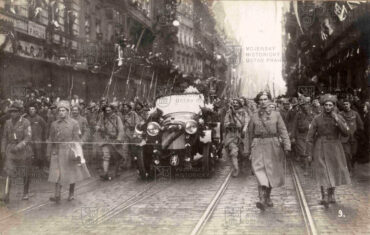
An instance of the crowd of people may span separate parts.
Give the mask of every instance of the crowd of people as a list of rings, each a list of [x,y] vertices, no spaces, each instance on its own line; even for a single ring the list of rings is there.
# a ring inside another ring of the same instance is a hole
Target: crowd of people
[[[258,183],[259,200],[255,205],[262,210],[273,205],[270,196],[272,188],[284,185],[285,163],[285,157],[289,157],[298,162],[304,170],[304,176],[310,176],[309,172],[313,172],[320,188],[322,197],[320,203],[326,207],[331,203],[335,203],[335,187],[351,183],[351,175],[357,171],[361,171],[362,176],[369,178],[370,144],[370,126],[369,101],[362,101],[356,96],[349,94],[339,99],[336,95],[326,94],[316,97],[306,97],[300,94],[296,97],[281,97],[273,100],[269,92],[264,91],[259,93],[254,101],[243,98],[236,98],[232,100],[231,106],[225,116],[225,133],[224,147],[225,153],[229,155],[233,169],[233,177],[237,177],[239,173],[239,167],[245,168],[244,164],[248,158],[251,162],[252,173],[256,176]]]
[[[270,197],[272,189],[284,185],[285,157],[289,157],[300,163],[307,177],[313,169],[322,194],[321,204],[327,207],[331,203],[335,203],[334,191],[336,186],[350,183],[356,162],[362,164],[369,162],[370,136],[370,103],[360,100],[357,96],[349,95],[338,100],[336,96],[327,94],[317,97],[304,96],[272,98],[269,92],[264,91],[259,93],[255,99],[248,99],[244,97],[229,99],[214,97],[208,101],[213,103],[214,111],[223,129],[223,156],[230,159],[233,170],[232,176],[237,178],[241,170],[245,172],[246,166],[250,162],[252,171],[257,179],[259,200],[255,205],[262,210],[273,205]],[[130,102],[114,100],[110,103],[105,97],[97,102],[91,101],[87,103],[76,95],[68,101],[39,96],[33,92],[23,100],[6,100],[1,103],[0,130],[2,135],[1,154],[1,169],[7,185],[4,201],[8,202],[12,181],[19,173],[19,168],[25,169],[22,175],[24,181],[23,200],[28,200],[30,183],[29,166],[33,165],[48,174],[48,181],[55,183],[55,195],[49,199],[58,203],[61,199],[61,185],[69,185],[69,193],[68,200],[73,200],[75,183],[89,177],[90,173],[85,163],[98,162],[102,173],[101,180],[109,180],[118,176],[123,170],[132,168],[137,145],[141,140],[135,133],[135,127],[147,119],[151,105],[136,99]]]

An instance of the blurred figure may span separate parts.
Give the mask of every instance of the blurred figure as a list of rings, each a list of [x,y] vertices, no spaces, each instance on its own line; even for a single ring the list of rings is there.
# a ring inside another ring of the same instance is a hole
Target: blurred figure
[[[307,176],[310,163],[309,159],[307,158],[306,151],[306,139],[309,127],[315,115],[311,109],[311,105],[308,99],[303,99],[301,104],[299,106],[299,110],[295,116],[293,120],[292,129],[291,141],[295,143],[295,153],[298,161],[303,161],[303,167],[305,171],[304,175]]]
[[[37,114],[37,104],[35,101],[34,103],[30,103],[28,106],[28,114],[25,116],[30,122],[32,133],[32,142],[31,147],[32,147],[35,159],[36,166],[41,170],[42,170],[47,167],[47,162],[45,158],[45,154],[44,149],[45,144],[44,142],[46,139],[46,129],[47,125],[45,121],[42,117]]]
[[[113,178],[109,174],[109,168],[112,157],[115,161],[115,171],[114,176],[117,177],[119,176],[119,169],[122,157],[124,157],[122,143],[124,136],[124,131],[122,121],[118,115],[114,113],[112,105],[106,105],[102,107],[103,115],[97,124],[96,130],[99,131],[101,137],[100,144],[103,156],[102,155],[103,163],[102,165],[103,169],[103,175],[100,176],[104,180],[110,180]]]
[[[224,121],[225,132],[224,145],[226,152],[230,158],[232,163],[233,169],[232,177],[237,177],[239,174],[239,162],[238,160],[239,156],[244,157],[242,153],[244,149],[243,141],[250,118],[246,111],[242,108],[242,104],[240,100],[235,98],[233,99],[228,111],[227,112]]]
[[[32,131],[30,122],[22,116],[23,110],[23,104],[19,102],[14,102],[8,109],[11,118],[6,121],[2,138],[1,149],[1,155],[5,157],[4,169],[6,176],[5,196],[3,199],[5,203],[9,202],[10,191],[12,186],[12,180],[17,177],[22,177],[24,183],[22,200],[29,200],[30,175],[30,168],[33,155],[31,146],[29,144],[32,138]]]
[[[356,135],[360,132],[364,130],[364,125],[359,114],[355,111],[351,109],[351,105],[350,101],[347,99],[343,101],[343,111],[340,112],[340,115],[344,118],[347,123],[348,127],[350,128],[350,132],[348,136],[342,137],[342,144],[346,155],[347,165],[351,174],[352,171],[353,165],[354,164],[353,159],[353,158],[356,154],[358,149],[358,142],[357,137]]]

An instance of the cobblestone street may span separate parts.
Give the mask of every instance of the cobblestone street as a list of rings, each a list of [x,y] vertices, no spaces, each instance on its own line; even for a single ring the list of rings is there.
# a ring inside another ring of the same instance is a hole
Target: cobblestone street
[[[101,182],[95,173],[92,178],[77,185],[77,195],[75,201],[67,202],[65,192],[61,203],[57,205],[48,201],[48,197],[52,194],[53,185],[35,181],[31,191],[36,194],[27,203],[18,199],[12,201],[7,208],[2,207],[0,218],[0,228],[3,234],[104,234],[108,231],[112,234],[143,234],[190,234],[230,171],[229,162],[221,161],[213,178],[158,178],[161,180],[145,181],[139,180],[134,170],[126,171],[121,177],[110,182]],[[288,163],[285,180],[286,185],[272,190],[273,207],[263,212],[256,208],[255,204],[258,200],[256,178],[251,175],[249,167],[239,178],[232,178],[201,234],[220,234],[224,235],[233,234],[307,234],[301,209],[298,201],[291,170]],[[368,223],[369,219],[369,208],[365,206],[368,201],[369,183],[365,181],[359,181],[354,177],[351,186],[338,187],[337,194],[337,204],[325,209],[317,203],[320,197],[318,188],[311,177],[303,177],[303,172],[300,167],[296,167],[311,212],[318,230],[319,234],[367,234],[370,230]]]
[[[370,207],[369,205],[370,181],[361,181],[356,177],[352,177],[352,184],[338,187],[336,189],[336,196],[337,204],[331,204],[329,208],[325,209],[323,206],[319,205],[319,201],[321,198],[320,189],[313,178],[312,174],[309,176],[303,176],[303,171],[300,167],[296,167],[310,210],[318,231],[321,234],[370,234],[370,227],[369,223],[370,219]]]

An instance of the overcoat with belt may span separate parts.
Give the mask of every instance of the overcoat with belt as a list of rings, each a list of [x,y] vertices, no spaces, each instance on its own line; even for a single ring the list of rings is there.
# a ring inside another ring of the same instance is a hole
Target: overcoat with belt
[[[345,155],[340,138],[341,134],[346,136],[350,134],[350,130],[344,119],[338,114],[338,121],[335,121],[328,113],[322,113],[314,118],[310,126],[307,137],[307,154],[313,157],[313,167],[317,182],[320,186],[329,187],[333,187],[351,183],[350,177],[346,161]]]
[[[285,173],[285,158],[284,149],[290,152],[291,145],[287,130],[283,120],[279,112],[270,110],[265,110],[261,109],[253,115],[248,125],[247,144],[247,155],[249,155],[252,162],[252,168],[257,178],[259,185],[269,187],[279,187],[284,185]]]
[[[77,121],[69,117],[68,117],[64,119],[59,119],[53,122],[50,129],[50,133],[49,137],[48,142],[47,156],[51,156],[49,175],[48,181],[65,185],[75,183],[83,180],[91,176],[85,164],[79,164],[75,157],[73,153],[72,148],[74,142],[80,142],[79,133],[80,135],[79,125]]]
[[[2,151],[5,151],[5,157],[4,170],[8,176],[14,177],[29,176],[33,153],[32,149],[29,143],[31,139],[32,134],[30,122],[22,116],[18,121],[14,123],[10,118],[5,123],[1,146]],[[23,146],[19,149],[15,151],[15,147],[19,144]]]

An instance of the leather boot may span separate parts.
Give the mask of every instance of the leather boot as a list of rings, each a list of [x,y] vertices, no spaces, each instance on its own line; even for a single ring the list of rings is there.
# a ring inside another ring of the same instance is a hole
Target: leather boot
[[[50,197],[49,200],[54,202],[59,203],[61,199],[61,185],[57,183],[56,182],[55,189],[55,195],[54,197]]]
[[[273,207],[273,204],[270,197],[272,189],[272,187],[268,187],[267,189],[266,187],[266,205],[269,207]]]
[[[233,169],[232,177],[238,177],[239,173],[239,169],[237,156],[233,156],[232,159],[232,163],[234,170]]]
[[[22,200],[29,200],[29,192],[30,178],[28,177],[24,177],[24,184],[23,195]]]
[[[256,207],[263,211],[265,210],[266,204],[266,187],[264,186],[258,186],[259,200],[260,201],[256,203]]]
[[[73,183],[74,184],[70,184],[69,190],[69,194],[68,201],[70,201],[74,200],[74,194],[75,184]]]
[[[321,199],[319,204],[324,205],[325,208],[328,208],[329,207],[328,196],[325,192],[324,187],[322,186],[319,188],[321,189],[321,193],[322,199]]]
[[[304,170],[304,176],[309,176],[309,162],[307,156],[304,160],[304,165],[305,163]]]
[[[335,187],[330,187],[332,188],[328,188],[328,202],[331,203],[335,204],[336,203],[335,194],[334,196],[335,191]]]

